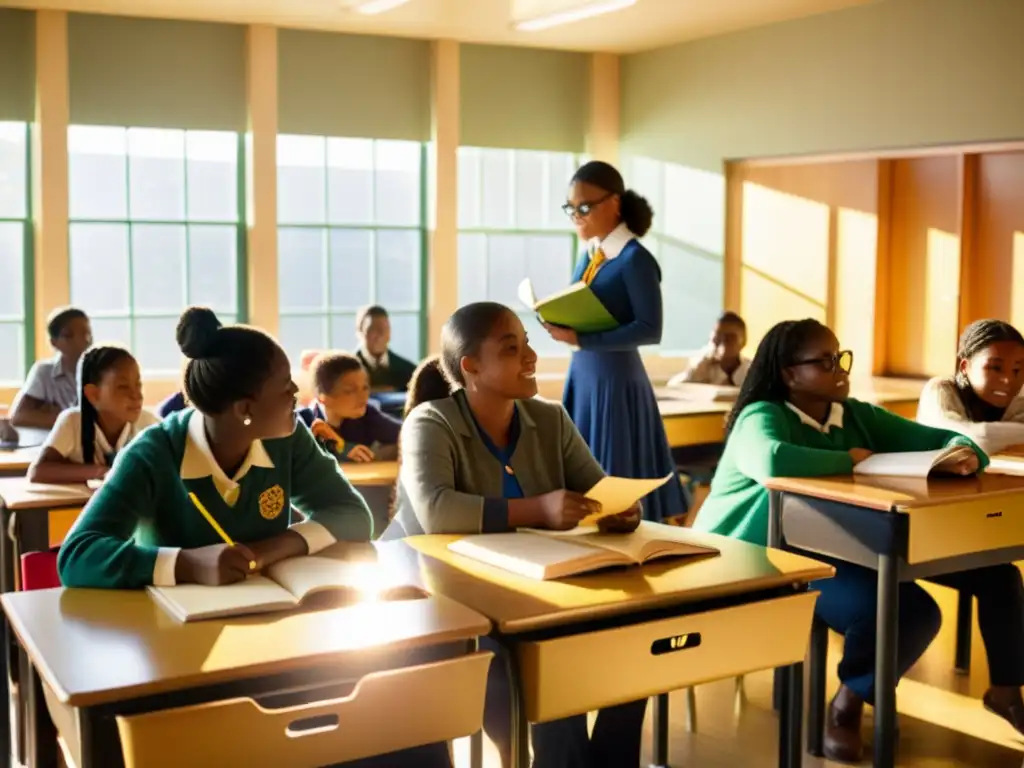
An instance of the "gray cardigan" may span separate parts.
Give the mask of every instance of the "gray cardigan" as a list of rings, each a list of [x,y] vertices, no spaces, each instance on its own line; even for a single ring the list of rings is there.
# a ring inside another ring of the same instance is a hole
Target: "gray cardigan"
[[[463,391],[459,391],[450,397],[421,404],[405,419],[400,436],[401,466],[399,477],[396,516],[406,534],[498,532],[508,530],[508,500],[502,497],[504,467],[491,453],[479,435]],[[560,404],[534,399],[517,401],[521,432],[510,462],[525,498],[563,489],[586,493],[605,475],[564,408]]]

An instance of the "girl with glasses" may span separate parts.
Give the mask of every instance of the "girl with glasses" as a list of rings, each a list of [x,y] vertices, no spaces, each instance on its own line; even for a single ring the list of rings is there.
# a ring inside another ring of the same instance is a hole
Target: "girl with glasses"
[[[965,436],[911,422],[870,404],[848,399],[853,355],[842,348],[832,332],[816,320],[782,322],[770,330],[760,344],[727,425],[727,444],[710,494],[698,515],[693,528],[735,537],[761,545],[766,545],[769,495],[761,481],[773,477],[807,477],[851,474],[855,465],[875,452],[925,451],[962,443],[975,451],[971,457],[939,468],[958,476],[976,473],[988,461],[984,453]],[[817,617],[846,640],[838,671],[841,687],[830,705],[826,724],[825,757],[839,762],[859,762],[864,754],[860,729],[863,704],[873,702],[877,580],[876,572],[850,563],[834,562],[836,577],[818,583]],[[934,582],[972,593],[979,601],[979,620],[989,657],[992,685],[984,697],[985,706],[1021,730],[1024,725],[1024,706],[1019,689],[1024,682],[1024,589],[1015,565],[976,569],[934,578]],[[898,671],[901,676],[914,664],[938,633],[941,617],[935,602],[918,584],[907,582],[899,585]]]

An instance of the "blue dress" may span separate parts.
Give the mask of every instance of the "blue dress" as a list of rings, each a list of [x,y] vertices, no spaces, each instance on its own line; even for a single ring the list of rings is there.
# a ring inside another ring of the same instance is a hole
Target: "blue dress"
[[[662,333],[661,270],[652,254],[633,238],[616,257],[605,262],[589,286],[620,325],[616,329],[604,332],[578,334],[579,350],[573,353],[562,402],[606,474],[629,478],[662,478],[676,470],[653,389],[639,353],[639,346],[659,343]],[[669,482],[643,500],[644,518],[654,521],[685,513],[686,505],[681,484],[675,480]],[[572,281],[580,281],[590,261],[589,255],[577,264]]]

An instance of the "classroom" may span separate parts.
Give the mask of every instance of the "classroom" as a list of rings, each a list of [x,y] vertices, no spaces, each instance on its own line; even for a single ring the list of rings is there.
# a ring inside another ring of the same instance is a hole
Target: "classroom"
[[[416,766],[591,768],[630,766],[1019,766],[1024,759],[1024,446],[1024,129],[1023,0],[0,0],[0,596],[4,625],[0,766]]]

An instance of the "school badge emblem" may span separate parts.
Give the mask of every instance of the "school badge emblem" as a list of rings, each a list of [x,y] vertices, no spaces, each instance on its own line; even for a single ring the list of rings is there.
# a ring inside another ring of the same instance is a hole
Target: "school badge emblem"
[[[261,516],[266,519],[272,520],[279,516],[284,506],[284,492],[280,485],[274,485],[260,494],[259,499],[259,507]]]

